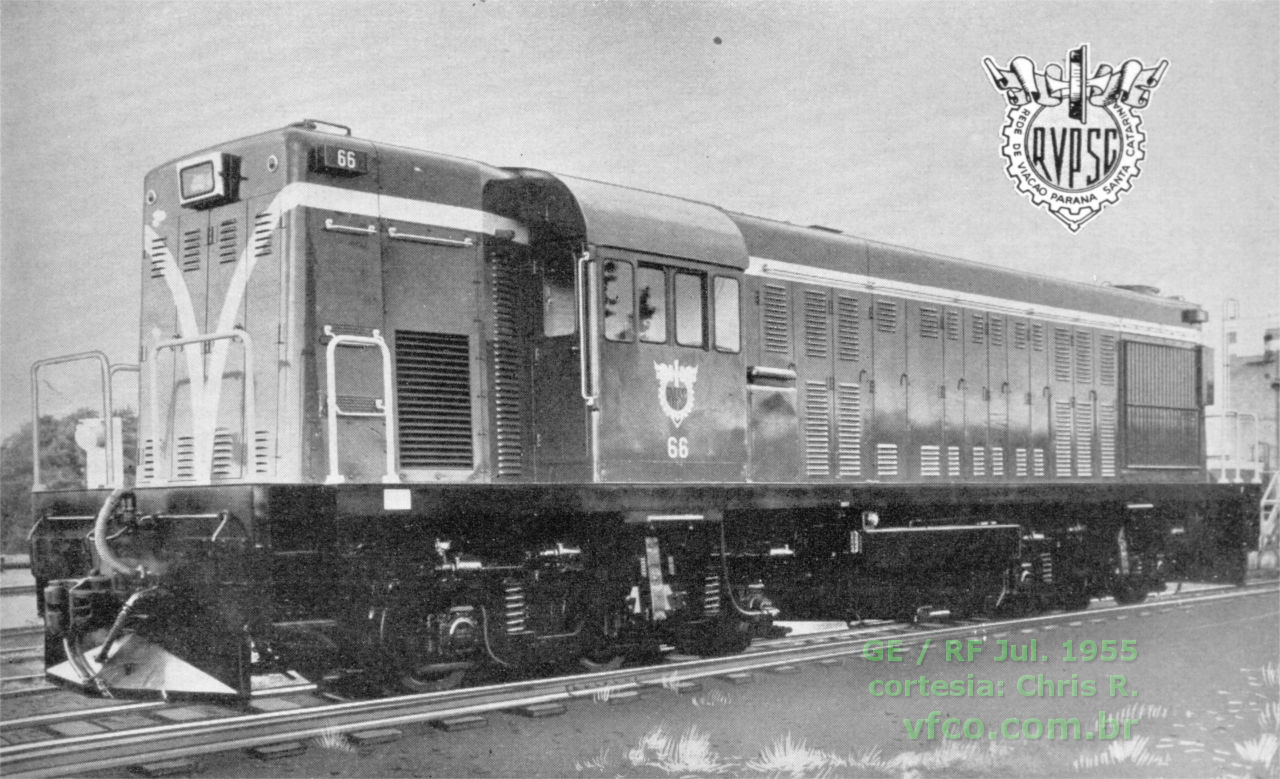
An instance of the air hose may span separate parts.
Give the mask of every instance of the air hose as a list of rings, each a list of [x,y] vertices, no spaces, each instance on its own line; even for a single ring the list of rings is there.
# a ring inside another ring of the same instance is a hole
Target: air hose
[[[106,569],[103,573],[110,574],[118,573],[129,576],[135,575],[137,571],[120,560],[109,547],[106,529],[111,517],[123,497],[129,490],[123,486],[117,486],[106,499],[95,520],[93,535],[94,548]]]

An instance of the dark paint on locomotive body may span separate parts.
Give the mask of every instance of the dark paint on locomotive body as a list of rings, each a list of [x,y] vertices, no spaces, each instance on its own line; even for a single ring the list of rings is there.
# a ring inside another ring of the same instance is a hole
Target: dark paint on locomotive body
[[[567,659],[647,656],[666,643],[701,652],[737,650],[773,616],[911,616],[917,609],[1079,606],[1093,593],[1134,600],[1175,574],[1237,579],[1243,570],[1247,498],[1237,486],[1206,484],[1202,466],[1207,357],[1180,301],[1051,280],[724,211],[701,203],[525,169],[507,169],[315,131],[307,124],[223,145],[157,168],[145,180],[139,472],[129,493],[36,491],[32,561],[49,627],[46,653],[51,679],[136,694],[248,695],[268,671],[301,670],[312,680],[357,667],[379,683],[431,690],[480,665],[550,667]],[[85,535],[109,523],[123,564]]]

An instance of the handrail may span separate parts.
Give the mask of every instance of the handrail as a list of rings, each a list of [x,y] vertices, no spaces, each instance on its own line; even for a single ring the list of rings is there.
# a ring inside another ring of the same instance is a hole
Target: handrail
[[[231,330],[156,342],[152,349],[151,368],[149,372],[149,395],[151,406],[151,434],[159,440],[160,434],[157,371],[159,353],[163,350],[177,348],[199,343],[206,343],[221,340],[238,340],[242,343],[244,358],[244,386],[243,421],[245,437],[251,435],[252,426],[256,420],[255,391],[253,356],[254,351],[252,339],[247,331],[238,328]],[[189,376],[189,392],[195,393],[195,376]],[[217,414],[216,408],[211,412]]]
[[[72,354],[42,359],[33,363],[30,372],[32,407],[32,490],[38,490],[43,488],[40,478],[39,389],[38,376],[41,369],[53,365],[89,360],[96,360],[101,366],[102,398],[102,415],[106,448],[106,472],[109,480],[115,473],[115,452],[114,429],[111,420],[111,411],[113,407],[111,376],[115,370],[137,370],[137,366],[128,366],[124,365],[112,367],[106,354],[98,349]]]
[[[394,423],[394,389],[390,351],[379,330],[373,330],[371,336],[364,336],[334,333],[331,325],[324,325],[324,335],[329,338],[326,348],[326,398],[329,472],[325,480],[325,484],[341,484],[347,480],[339,471],[337,421],[338,416],[382,416],[384,420],[384,434],[386,454],[386,472],[381,479],[383,483],[395,484],[401,482],[396,469],[397,456]],[[382,356],[383,388],[382,414],[364,412],[342,412],[338,406],[336,372],[336,349],[343,344],[365,347],[372,346],[378,348]]]
[[[1251,483],[1260,484],[1263,464],[1256,456],[1251,459],[1242,459],[1241,454],[1246,447],[1242,446],[1242,441],[1249,436],[1241,437],[1241,419],[1247,419],[1256,435],[1258,428],[1258,417],[1255,413],[1230,410],[1212,414],[1205,414],[1204,418],[1206,422],[1213,420],[1222,420],[1222,426],[1217,437],[1224,444],[1222,453],[1207,455],[1207,460],[1220,460],[1218,483],[1244,483],[1241,471],[1247,469],[1253,471],[1254,475]],[[1229,447],[1225,445],[1228,437],[1227,422],[1228,418],[1232,420],[1234,432]],[[1235,479],[1228,479],[1227,470],[1235,470]]]

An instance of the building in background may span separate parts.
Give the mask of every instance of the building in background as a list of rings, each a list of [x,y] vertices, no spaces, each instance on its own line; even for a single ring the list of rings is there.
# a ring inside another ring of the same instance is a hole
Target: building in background
[[[1265,317],[1237,317],[1228,305],[1224,319],[1218,389],[1215,406],[1207,420],[1207,444],[1210,466],[1221,480],[1262,481],[1265,474],[1280,470],[1280,374],[1280,315],[1272,314]]]

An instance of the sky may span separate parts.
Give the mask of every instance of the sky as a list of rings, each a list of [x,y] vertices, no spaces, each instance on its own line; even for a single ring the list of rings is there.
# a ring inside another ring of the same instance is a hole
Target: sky
[[[0,434],[9,434],[29,418],[28,366],[43,357],[101,348],[114,362],[136,362],[144,173],[192,151],[311,117],[349,125],[359,137],[505,165],[531,167],[691,198],[764,217],[840,228],[851,234],[987,263],[1091,283],[1146,284],[1201,304],[1219,321],[1227,300],[1238,300],[1240,323],[1258,324],[1280,312],[1280,2],[589,3],[585,2],[0,2]],[[1005,103],[982,67],[983,58],[1058,63],[1084,42],[1094,63],[1171,63],[1142,116],[1148,151],[1134,188],[1075,235],[1023,197],[1006,176],[1000,150]],[[70,394],[45,393],[41,409],[74,402]]]

